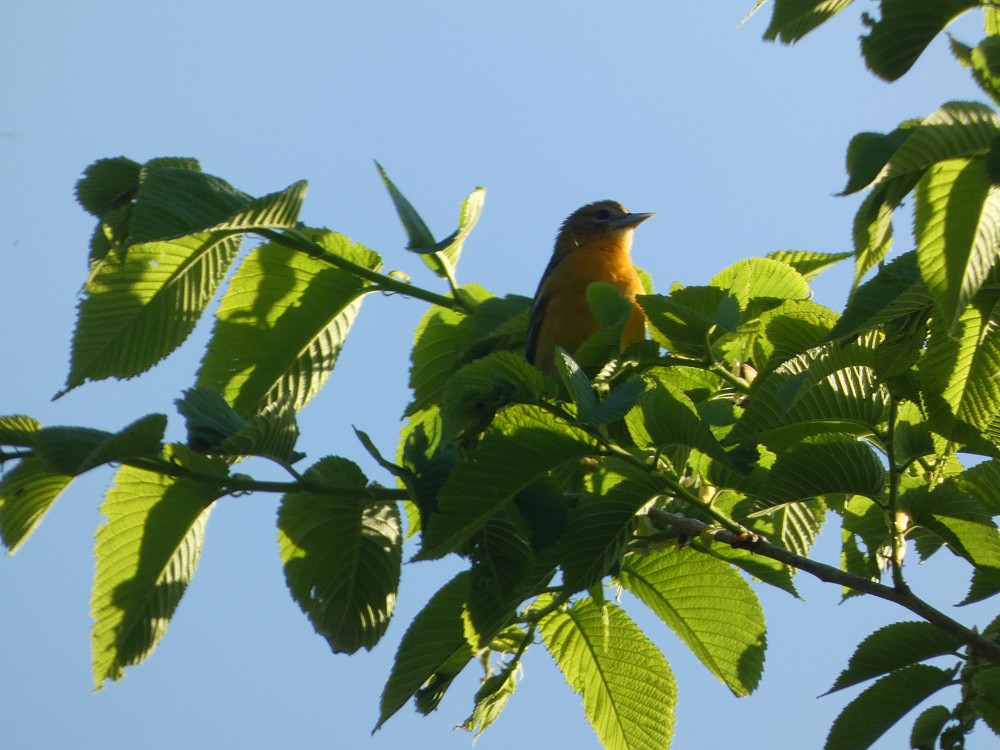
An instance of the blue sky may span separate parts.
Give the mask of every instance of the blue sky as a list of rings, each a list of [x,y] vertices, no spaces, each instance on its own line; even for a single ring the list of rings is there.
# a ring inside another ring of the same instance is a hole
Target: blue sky
[[[865,72],[857,48],[860,9],[849,11],[792,49],[761,42],[769,9],[737,28],[752,0],[721,4],[513,0],[500,6],[454,1],[400,2],[109,2],[74,4],[42,0],[6,8],[0,59],[0,201],[4,226],[0,280],[0,414],[27,413],[44,422],[118,429],[150,411],[171,414],[171,438],[181,437],[172,401],[191,382],[209,326],[202,324],[183,348],[150,373],[132,381],[89,384],[51,403],[63,383],[92,222],[73,201],[73,185],[86,165],[101,157],[191,156],[247,193],[265,194],[306,178],[310,187],[303,218],[368,245],[423,286],[437,283],[419,260],[404,253],[405,238],[371,161],[377,157],[440,238],[453,230],[460,200],[477,184],[488,188],[486,209],[459,265],[459,281],[480,283],[498,294],[532,294],[560,220],[583,203],[607,197],[658,215],[639,229],[633,256],[663,291],[673,282],[701,284],[735,260],[780,249],[846,250],[857,200],[834,197],[845,181],[844,152],[854,132],[889,130],[903,119],[927,114],[949,99],[983,99],[939,39],[905,79],[889,86]],[[423,719],[406,708],[372,738],[379,693],[407,621],[456,567],[451,561],[406,565],[397,614],[385,641],[371,654],[333,656],[286,593],[277,554],[273,496],[223,499],[210,521],[200,567],[158,651],[122,681],[94,694],[90,678],[88,601],[98,504],[111,474],[79,478],[17,555],[0,563],[0,700],[4,717],[0,743],[10,747],[148,747],[470,747],[471,735],[450,729],[468,715],[477,675],[463,674],[435,714]],[[854,692],[820,699],[861,637],[907,614],[881,601],[839,601],[838,589],[798,577],[802,601],[759,587],[771,631],[763,685],[756,695],[736,701],[654,618],[639,617],[648,635],[664,648],[678,678],[680,701],[675,747],[819,747],[833,718]],[[301,414],[301,448],[314,458],[332,453],[356,459],[373,478],[382,476],[356,442],[351,425],[364,429],[391,455],[405,402],[408,347],[424,303],[394,297],[367,300],[328,388]],[[575,697],[541,647],[533,648],[520,689],[500,721],[476,743],[480,748],[598,747]],[[963,597],[965,571],[942,554],[910,574],[917,590],[942,607]],[[816,285],[817,301],[839,310],[845,301],[852,269],[828,271]],[[839,534],[831,528],[816,555],[835,564]],[[954,29],[963,41],[978,41],[978,18],[969,16]],[[992,616],[988,608],[958,610],[959,620],[984,625]],[[996,741],[982,732],[968,744],[974,750]],[[910,247],[905,221],[897,227],[900,248]],[[907,733],[899,729],[883,747],[902,746]]]

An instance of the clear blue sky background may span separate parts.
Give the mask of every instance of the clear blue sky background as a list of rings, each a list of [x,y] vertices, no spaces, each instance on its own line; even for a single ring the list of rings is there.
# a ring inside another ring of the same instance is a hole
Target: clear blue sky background
[[[73,203],[72,186],[85,166],[103,156],[191,156],[247,193],[265,194],[304,177],[311,184],[303,220],[346,233],[425,285],[437,284],[419,260],[404,253],[405,239],[371,162],[377,157],[440,237],[453,230],[459,202],[476,184],[488,187],[487,211],[467,245],[458,276],[499,293],[532,294],[560,220],[584,202],[607,197],[658,215],[639,230],[634,257],[664,291],[674,281],[698,285],[735,260],[782,249],[848,250],[855,200],[833,197],[846,181],[842,158],[851,135],[862,130],[885,131],[950,99],[983,99],[939,39],[905,80],[889,86],[865,72],[856,45],[863,2],[793,49],[761,42],[769,9],[737,29],[752,0],[722,3],[525,1],[485,4],[457,0],[265,3],[254,1],[68,2],[8,3],[0,52],[0,253],[0,413],[30,413],[44,422],[116,429],[151,411],[172,414],[171,438],[182,435],[171,401],[191,383],[208,325],[155,371],[133,381],[87,385],[52,403],[63,382],[92,221]],[[450,729],[468,715],[477,675],[464,673],[434,716],[422,719],[407,707],[372,738],[380,689],[407,621],[456,567],[452,561],[406,565],[396,618],[384,642],[371,655],[333,656],[285,591],[274,536],[275,497],[223,499],[210,521],[201,565],[158,651],[122,681],[94,694],[90,678],[88,601],[98,504],[111,474],[78,479],[17,556],[0,561],[0,746],[14,748],[313,748],[470,747],[471,735]],[[737,701],[697,663],[665,627],[631,606],[649,636],[664,648],[679,680],[680,705],[675,747],[817,748],[851,691],[820,699],[859,640],[881,625],[910,617],[886,604],[856,599],[839,605],[839,589],[798,577],[803,602],[764,587],[760,591],[770,627],[765,681],[757,694]],[[328,388],[302,413],[300,448],[314,458],[334,452],[357,460],[374,477],[382,476],[356,443],[350,425],[366,429],[386,452],[393,451],[406,391],[408,344],[424,303],[398,298],[368,299]],[[479,750],[598,746],[575,697],[541,647],[530,652],[522,685],[502,719],[477,742]],[[910,574],[919,591],[943,607],[963,598],[966,572],[943,554]],[[845,266],[817,282],[817,300],[839,310],[846,298],[851,270]],[[816,551],[835,564],[839,532],[830,529]],[[989,608],[959,610],[961,620],[982,626],[994,615]],[[966,42],[979,40],[978,18],[970,16],[955,29]],[[905,747],[906,731],[898,729],[881,747]],[[981,731],[969,748],[995,747],[995,738]],[[902,248],[911,242],[905,220],[897,229]]]

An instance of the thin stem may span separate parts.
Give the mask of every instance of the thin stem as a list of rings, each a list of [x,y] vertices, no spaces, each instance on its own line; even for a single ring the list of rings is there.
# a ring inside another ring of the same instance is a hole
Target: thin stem
[[[291,231],[280,232],[266,229],[257,229],[255,233],[276,244],[308,255],[370,282],[380,291],[395,293],[418,299],[464,313],[471,313],[472,309],[464,299],[457,293],[450,297],[418,287],[388,275],[377,272],[329,252],[317,243],[299,233]]]
[[[898,409],[897,400],[890,395],[886,442],[887,460],[889,472],[889,488],[887,514],[887,525],[891,543],[891,564],[892,577],[895,588],[899,590],[909,590],[903,576],[901,564],[904,541],[897,520],[897,505],[899,490],[899,481],[901,468],[896,464],[895,437]]]
[[[176,478],[186,478],[217,487],[221,495],[260,492],[283,493],[307,492],[331,496],[355,498],[360,497],[368,502],[390,502],[409,499],[409,493],[405,490],[371,485],[364,487],[334,484],[312,479],[304,479],[293,482],[283,482],[258,480],[246,475],[221,475],[193,470],[175,463],[158,458],[135,457],[122,461],[127,465],[147,471],[158,473]]]
[[[1000,645],[949,617],[912,593],[907,587],[900,588],[888,586],[793,553],[775,545],[755,534],[737,533],[724,529],[716,529],[699,520],[685,517],[656,508],[650,508],[647,513],[650,517],[678,529],[688,537],[695,538],[708,534],[716,541],[772,559],[807,573],[825,582],[833,583],[898,604],[943,630],[955,636],[968,646],[970,652],[1000,665]]]

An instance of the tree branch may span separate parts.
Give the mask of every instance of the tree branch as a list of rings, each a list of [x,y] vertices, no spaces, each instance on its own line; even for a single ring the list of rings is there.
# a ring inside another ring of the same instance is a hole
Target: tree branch
[[[909,610],[932,624],[962,640],[974,654],[1000,665],[1000,645],[949,617],[912,593],[908,587],[894,588],[793,553],[769,542],[757,534],[738,533],[715,527],[698,520],[682,516],[657,508],[650,508],[647,512],[649,517],[673,527],[690,537],[698,537],[708,534],[713,540],[775,560],[805,572],[825,582],[833,583],[895,603]]]

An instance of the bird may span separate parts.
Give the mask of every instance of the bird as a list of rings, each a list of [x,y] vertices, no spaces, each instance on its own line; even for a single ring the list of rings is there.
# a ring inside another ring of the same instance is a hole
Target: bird
[[[645,318],[634,298],[645,291],[631,260],[630,253],[635,227],[655,214],[649,213],[631,213],[618,201],[602,200],[587,204],[574,212],[563,222],[556,238],[553,254],[537,288],[531,310],[524,356],[528,362],[546,374],[555,374],[555,350],[558,345],[572,355],[599,326],[589,308],[586,294],[588,286],[595,282],[610,282],[633,304],[634,308],[622,331],[619,349],[623,349],[645,338]]]

